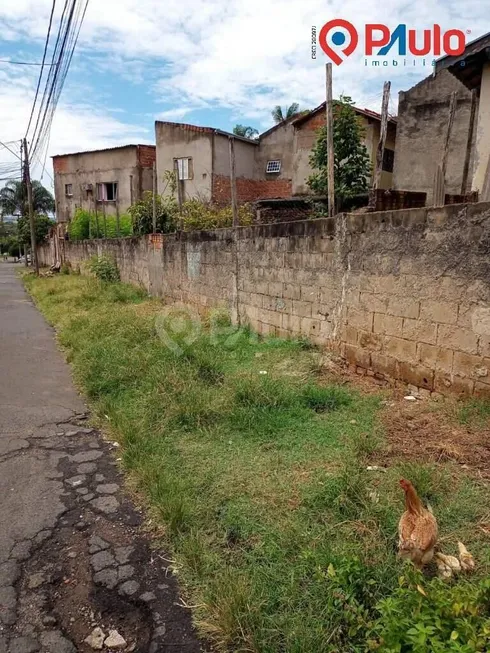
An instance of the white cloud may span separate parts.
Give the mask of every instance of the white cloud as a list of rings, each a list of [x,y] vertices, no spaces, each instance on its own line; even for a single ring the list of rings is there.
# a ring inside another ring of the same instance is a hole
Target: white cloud
[[[342,16],[361,28],[367,22],[383,22],[393,28],[399,23],[424,29],[436,22],[444,28],[473,29],[472,39],[490,29],[485,3],[478,0],[412,0],[395,0],[380,5],[379,0],[329,0],[247,0],[104,0],[91,0],[73,64],[89,72],[95,66],[134,83],[144,82],[152,95],[165,109],[157,115],[164,119],[182,119],[195,109],[229,109],[236,122],[250,121],[265,128],[271,124],[270,110],[277,104],[286,105],[296,100],[303,107],[314,107],[324,99],[324,58],[320,51],[317,62],[311,60],[310,49],[311,25],[320,27],[331,18]],[[61,104],[54,122],[50,152],[106,146],[137,139],[151,140],[153,135],[114,118],[109,108]],[[409,88],[431,72],[429,68],[415,67],[380,68],[364,67],[362,55],[353,55],[341,66],[334,69],[334,93],[351,95],[358,105],[379,110],[383,80],[392,80],[392,112],[396,109],[398,91]],[[0,36],[15,33],[22,44],[33,39],[42,47],[51,3],[44,0],[2,0],[0,7]],[[0,95],[1,133],[21,135],[32,96],[32,76],[16,72],[15,86],[2,84]],[[109,102],[110,86],[102,101]],[[90,86],[90,73],[85,84]]]

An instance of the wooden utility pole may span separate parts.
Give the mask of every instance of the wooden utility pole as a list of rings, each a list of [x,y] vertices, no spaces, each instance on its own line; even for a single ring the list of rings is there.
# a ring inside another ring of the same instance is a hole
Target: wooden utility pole
[[[377,148],[376,157],[376,164],[373,178],[373,182],[370,195],[369,208],[374,211],[376,207],[376,192],[380,184],[383,166],[383,162],[388,124],[388,113],[391,85],[391,81],[384,82],[381,112],[380,137]]]
[[[332,63],[326,63],[326,111],[327,133],[327,140],[328,162],[327,170],[328,176],[328,214],[331,218],[335,212],[334,168],[334,154],[333,131],[333,106],[332,83]]]
[[[461,189],[461,195],[465,195],[467,191],[469,167],[473,138],[477,99],[477,93],[476,89],[472,89],[472,95],[470,113],[468,132],[466,149]]]
[[[183,224],[182,207],[183,203],[182,190],[181,182],[179,172],[178,161],[176,158],[174,161],[174,168],[176,183],[177,195],[179,210],[179,231],[183,231]]]
[[[448,120],[444,144],[444,146],[441,164],[441,171],[442,171],[444,186],[446,183],[446,179],[447,163],[449,150],[450,138],[455,115],[456,105],[456,92],[454,91],[451,95],[449,110]]]
[[[157,226],[157,180],[156,164],[154,161],[153,166],[153,202],[152,225],[152,231],[155,235]]]
[[[30,174],[30,169],[28,153],[27,140],[25,137],[23,141],[24,149],[24,176],[27,189],[28,206],[31,241],[31,247],[32,265],[34,266],[36,275],[39,275],[39,268],[36,245],[35,224],[33,201],[32,186]]]
[[[456,108],[456,92],[452,92],[450,100],[448,119],[442,154],[441,161],[437,166],[435,171],[433,189],[433,206],[443,206],[445,201],[446,176],[448,155],[449,151],[450,139]]]
[[[233,137],[229,137],[229,146],[230,168],[231,203],[232,205],[233,225],[234,227],[238,226],[238,209],[237,198],[236,175],[236,167],[235,150],[234,146],[235,140]]]

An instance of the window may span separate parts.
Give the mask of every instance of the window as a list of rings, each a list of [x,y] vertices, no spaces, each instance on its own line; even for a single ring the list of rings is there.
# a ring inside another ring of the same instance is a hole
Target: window
[[[179,158],[174,160],[177,162],[178,170],[178,174],[179,180],[188,180],[193,178],[192,158]]]
[[[266,173],[279,173],[281,169],[281,161],[279,160],[272,160],[267,162]]]
[[[97,183],[97,201],[116,201],[118,196],[118,186],[117,182],[109,182],[105,183]]]
[[[71,184],[66,184],[65,187],[65,194],[68,198],[69,197],[73,196],[73,185]]]
[[[394,160],[394,150],[385,148],[384,151],[383,157],[382,170],[391,173],[393,172]]]

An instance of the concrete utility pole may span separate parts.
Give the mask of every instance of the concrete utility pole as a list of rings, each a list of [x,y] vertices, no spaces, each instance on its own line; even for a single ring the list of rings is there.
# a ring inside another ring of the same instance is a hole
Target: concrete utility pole
[[[373,177],[373,182],[370,195],[369,208],[374,211],[376,204],[376,191],[379,187],[381,179],[382,170],[388,123],[388,112],[390,95],[391,81],[384,82],[381,112],[380,137],[377,148],[376,159],[376,165]]]
[[[229,145],[230,167],[231,202],[232,204],[233,224],[234,227],[238,226],[238,211],[237,198],[236,175],[236,164],[234,144],[235,140],[233,137],[229,137]]]
[[[178,201],[179,213],[179,231],[183,231],[183,214],[182,216],[183,198],[182,187],[180,178],[178,160],[174,158],[174,170],[176,182],[177,197]]]
[[[32,263],[35,269],[36,275],[39,275],[39,267],[37,254],[35,230],[35,223],[33,201],[32,186],[30,174],[29,158],[28,155],[27,139],[25,137],[23,141],[24,149],[24,176],[27,189],[28,203],[29,217],[31,241],[31,249]]]
[[[326,63],[326,111],[327,133],[327,141],[328,163],[327,169],[328,177],[328,214],[331,218],[335,212],[334,170],[334,154],[333,131],[333,107],[332,84],[332,63]]]

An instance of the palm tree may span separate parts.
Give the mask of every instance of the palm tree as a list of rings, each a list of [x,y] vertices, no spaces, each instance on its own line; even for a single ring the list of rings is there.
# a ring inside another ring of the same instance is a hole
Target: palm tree
[[[257,138],[259,134],[258,130],[250,126],[246,126],[238,124],[233,128],[233,132],[235,135],[251,139]]]
[[[300,113],[298,103],[292,103],[287,109],[285,116],[280,105],[276,106],[271,113],[275,123],[278,124],[285,122],[289,120]]]
[[[3,215],[27,215],[28,211],[27,202],[27,192],[24,182],[11,180],[0,191],[0,210]],[[55,202],[51,193],[37,180],[32,181],[33,204],[34,212],[42,214],[54,213],[55,209]]]

